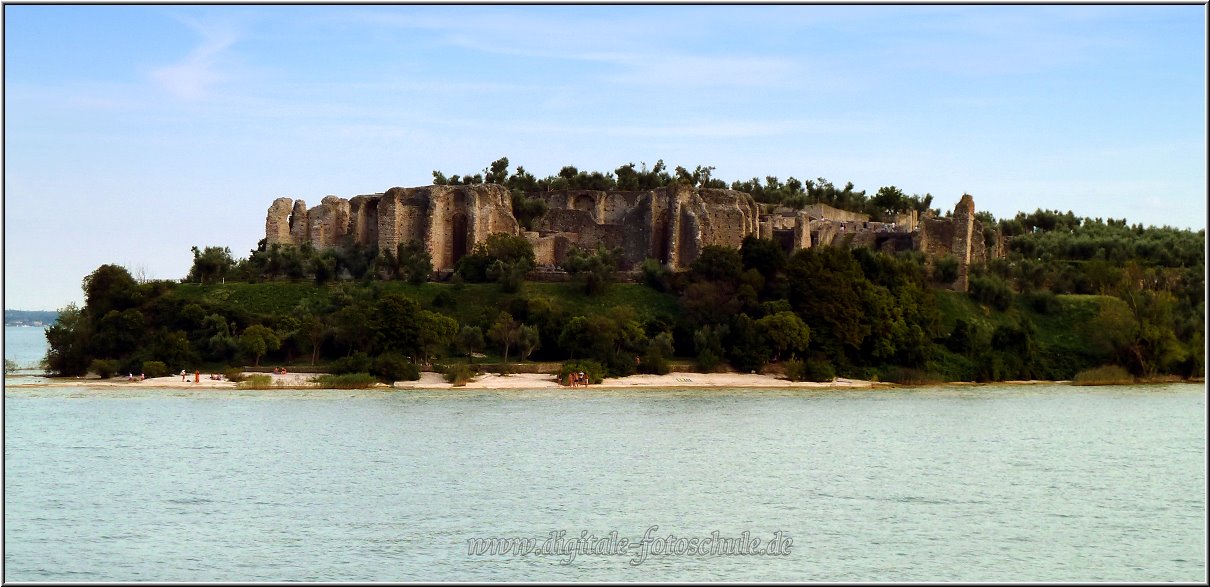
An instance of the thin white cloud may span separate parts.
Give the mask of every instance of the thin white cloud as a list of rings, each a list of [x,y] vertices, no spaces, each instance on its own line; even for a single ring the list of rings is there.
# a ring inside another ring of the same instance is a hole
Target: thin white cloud
[[[230,78],[219,68],[225,52],[237,42],[238,36],[230,25],[222,23],[213,23],[182,19],[185,23],[202,37],[201,42],[179,62],[152,70],[150,76],[161,88],[178,97],[191,100],[196,100],[207,96],[213,86]]]

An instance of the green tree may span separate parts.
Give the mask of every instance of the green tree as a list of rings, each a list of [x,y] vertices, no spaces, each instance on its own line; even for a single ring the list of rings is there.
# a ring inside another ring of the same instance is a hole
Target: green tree
[[[759,272],[764,279],[766,285],[770,285],[783,270],[787,260],[786,255],[780,245],[770,239],[762,239],[752,235],[747,235],[742,242],[740,252],[743,269],[754,269]]]
[[[797,314],[811,327],[812,345],[834,362],[843,359],[844,350],[858,351],[871,330],[871,326],[865,319],[862,303],[864,291],[869,285],[857,263],[848,250],[838,247],[819,247],[797,251],[788,261],[786,271],[789,301]]]
[[[507,183],[508,177],[508,173],[509,161],[507,157],[503,157],[491,163],[488,169],[485,169],[484,178],[485,183],[492,184],[499,184],[503,185]]]
[[[421,307],[415,300],[396,293],[383,295],[378,303],[375,314],[375,332],[378,345],[382,351],[395,351],[417,358],[421,353],[420,317]]]
[[[607,287],[614,281],[614,276],[622,251],[621,247],[617,247],[612,250],[600,245],[592,253],[574,246],[568,254],[567,260],[563,263],[563,268],[575,278],[582,286],[587,295],[597,295],[604,292]]]
[[[503,348],[503,361],[507,363],[510,349],[513,345],[518,343],[522,324],[513,319],[512,315],[507,312],[500,312],[497,316],[494,322],[487,332],[487,336]]]
[[[266,353],[279,349],[281,342],[277,335],[271,328],[258,324],[247,327],[239,337],[241,351],[254,358],[254,366],[259,366],[259,361]]]
[[[810,329],[797,315],[789,311],[783,311],[762,318],[756,321],[756,325],[774,353],[774,358],[779,359],[786,357],[793,358],[797,355],[805,353],[810,339]]]
[[[458,331],[458,324],[456,320],[445,315],[425,310],[421,310],[418,315],[419,357],[423,363],[428,363],[431,357],[436,356],[452,343]]]
[[[399,243],[394,252],[385,250],[379,258],[379,265],[391,278],[405,279],[410,283],[418,285],[428,280],[432,273],[431,255],[422,242],[415,240],[411,240],[405,243]]]
[[[540,346],[541,342],[540,332],[537,326],[522,324],[518,333],[517,340],[518,349],[521,355],[521,360],[528,360],[529,356]]]
[[[740,251],[733,248],[717,245],[708,245],[702,249],[701,255],[690,264],[690,272],[693,279],[701,281],[712,281],[738,284],[744,268]]]
[[[108,264],[99,267],[82,280],[85,294],[85,309],[94,320],[102,318],[112,310],[121,311],[138,305],[137,284],[126,269],[118,265]]]
[[[742,313],[732,318],[730,325],[729,345],[727,349],[728,359],[732,366],[742,372],[761,372],[770,355],[770,350],[761,330],[747,314]]]
[[[48,344],[47,353],[43,361],[49,372],[61,376],[77,376],[86,374],[90,359],[88,345],[92,331],[91,326],[83,311],[73,304],[69,304],[58,311],[58,318],[45,332]]]
[[[168,365],[177,365],[181,366],[192,365],[198,362],[196,354],[192,348],[185,333],[179,330],[159,329],[151,337],[148,354],[151,359],[158,360]]]
[[[870,204],[876,216],[885,220],[892,218],[895,214],[914,208],[913,203],[902,190],[892,185],[881,187],[875,195],[870,200]]]
[[[538,223],[548,211],[549,207],[544,199],[527,197],[521,189],[512,189],[510,196],[514,216],[520,225],[531,231],[537,229]]]
[[[302,344],[299,346],[311,353],[311,364],[315,364],[319,358],[319,353],[323,346],[323,342],[331,334],[333,329],[330,323],[329,309],[311,298],[300,300],[294,307],[294,316],[298,316],[299,323],[298,332],[298,337]]]
[[[190,249],[193,254],[193,263],[187,278],[190,282],[202,283],[213,282],[225,277],[235,268],[235,262],[228,247],[209,246],[202,250],[195,246]]]
[[[463,326],[455,339],[455,343],[460,353],[468,357],[468,361],[474,363],[474,354],[483,350],[485,344],[483,332],[478,326]]]
[[[347,357],[358,351],[364,352],[368,350],[376,332],[375,325],[371,318],[369,309],[358,303],[354,303],[342,307],[331,315],[331,322],[333,334],[337,343],[345,348]]]
[[[703,326],[694,332],[694,347],[697,354],[697,367],[704,372],[712,372],[721,364],[725,356],[724,341],[729,333],[729,327],[724,324]]]
[[[143,344],[146,331],[146,322],[142,314],[139,310],[132,308],[119,312],[113,309],[109,312],[97,323],[91,341],[91,351],[94,356],[110,357],[115,358],[124,357],[139,351]]]
[[[531,243],[525,237],[504,233],[494,233],[476,245],[473,251],[459,260],[456,271],[464,280],[471,282],[484,282],[490,279],[499,281],[509,289],[515,290],[511,285],[519,285],[521,278],[537,264]]]

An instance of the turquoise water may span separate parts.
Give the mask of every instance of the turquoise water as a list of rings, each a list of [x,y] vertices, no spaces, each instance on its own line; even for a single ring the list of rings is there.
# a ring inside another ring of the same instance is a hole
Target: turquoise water
[[[889,581],[1206,581],[1206,397],[1204,385],[1102,388],[984,386],[884,391],[695,390],[691,391],[230,391],[20,388],[5,391],[5,581],[237,581],[576,580]],[[548,539],[552,532],[621,536],[637,544],[654,524],[657,537],[789,537],[788,553],[769,555],[652,555],[636,565],[632,556],[471,555],[467,540],[492,537]]]

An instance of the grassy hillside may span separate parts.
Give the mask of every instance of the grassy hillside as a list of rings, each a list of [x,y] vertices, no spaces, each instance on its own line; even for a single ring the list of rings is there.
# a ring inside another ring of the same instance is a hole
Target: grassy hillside
[[[1026,296],[1015,296],[1012,305],[1003,312],[978,303],[966,294],[949,291],[937,290],[936,297],[942,318],[942,331],[948,337],[960,319],[975,325],[985,333],[991,333],[998,327],[1025,327],[1030,329],[1040,371],[1036,376],[1047,379],[1069,379],[1089,365],[1098,365],[1110,360],[1108,349],[1104,347],[1091,323],[1104,306],[1125,304],[1120,300],[1111,296],[1085,295],[1060,295],[1033,302]],[[980,360],[986,360],[985,356],[958,353],[940,346],[931,370],[941,373],[947,380],[972,379]]]

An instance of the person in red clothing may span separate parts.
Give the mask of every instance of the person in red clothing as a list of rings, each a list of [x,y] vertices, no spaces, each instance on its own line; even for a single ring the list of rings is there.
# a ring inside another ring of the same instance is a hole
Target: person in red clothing
[[[196,370],[195,373],[195,383],[200,383],[200,370]]]

